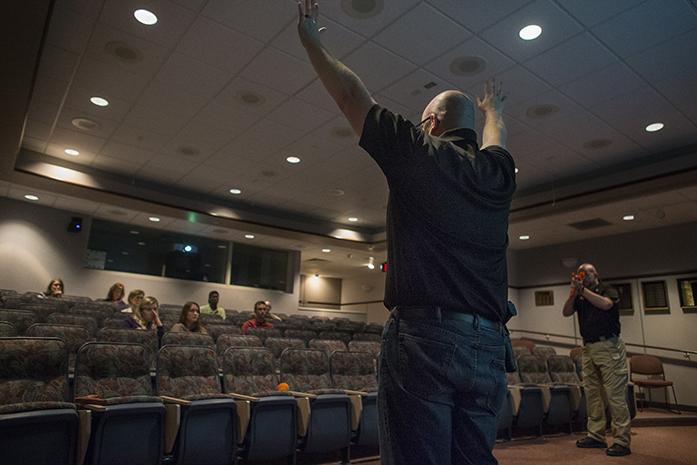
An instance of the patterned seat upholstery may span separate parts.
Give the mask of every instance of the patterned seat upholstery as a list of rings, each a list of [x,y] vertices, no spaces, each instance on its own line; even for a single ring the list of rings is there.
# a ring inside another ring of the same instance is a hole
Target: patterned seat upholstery
[[[356,341],[364,341],[381,342],[381,335],[373,333],[355,333],[353,336],[353,340]]]
[[[243,336],[244,335],[222,334],[217,341],[217,353],[222,356],[228,348],[235,347],[233,348],[248,347],[263,347],[263,344],[260,338],[256,336],[247,335]]]
[[[215,347],[215,343],[212,337],[206,334],[186,332],[177,332],[179,333],[167,332],[162,338],[162,346],[169,345],[183,345],[194,346]]]
[[[136,343],[145,347],[147,352],[150,367],[155,368],[155,360],[158,349],[158,339],[155,331],[143,331],[128,329],[104,328],[98,332],[97,339],[100,342],[127,343]]]
[[[37,322],[36,316],[33,311],[8,309],[0,309],[0,321],[4,321],[14,325],[19,335],[23,335],[31,325]]]
[[[0,338],[0,447],[2,463],[19,464],[49,463],[60,465],[73,465],[77,435],[78,415],[74,404],[67,402],[68,391],[67,354],[64,342],[54,338]]]
[[[269,348],[255,347],[247,348],[230,348],[223,354],[223,370],[225,391],[257,397],[272,395],[282,395],[277,390],[278,381],[274,365],[275,360],[273,352]]]
[[[195,400],[203,398],[210,398],[223,397],[218,372],[217,358],[212,348],[201,346],[164,345],[158,355],[157,374],[158,394],[188,400]]]
[[[526,347],[531,355],[535,345],[536,344],[532,341],[524,338],[513,338],[512,340],[511,338],[511,343],[514,348],[517,347]]]
[[[289,338],[302,339],[306,344],[312,339],[317,338],[317,332],[312,330],[311,330],[289,328],[284,331],[284,337]]]
[[[74,325],[81,326],[87,329],[92,338],[96,335],[98,328],[98,324],[96,318],[87,316],[59,313],[51,313],[48,317],[46,321],[50,323],[68,325]]]
[[[68,314],[73,315],[93,317],[97,321],[98,327],[102,328],[105,319],[113,317],[116,313],[114,307],[110,305],[88,306],[84,304],[77,304],[69,310]]]
[[[569,384],[576,384],[580,386],[581,382],[577,375],[574,363],[570,357],[561,355],[553,355],[548,358],[547,362],[549,373],[553,382]]]
[[[532,353],[537,357],[541,359],[546,361],[550,357],[556,355],[556,351],[553,347],[541,346],[535,346]]]
[[[345,345],[352,339],[352,335],[350,333],[337,331],[323,331],[319,333],[319,339],[326,340],[335,340],[342,341]]]
[[[264,340],[264,346],[271,350],[275,359],[278,360],[285,349],[290,348],[305,348],[305,342],[301,339],[288,338],[278,337],[269,337]]]
[[[381,342],[354,340],[349,342],[348,346],[349,352],[367,352],[371,354],[376,358],[380,352],[381,348]]]
[[[312,348],[322,350],[326,352],[328,356],[333,352],[338,351],[347,351],[347,344],[340,340],[326,339],[314,339],[309,342],[309,347]]]
[[[533,385],[542,387],[545,409],[547,415],[545,420],[548,425],[568,425],[571,430],[572,422],[574,405],[577,404],[570,386],[566,385],[553,384],[552,380],[547,370],[547,365],[544,360],[533,355],[522,355],[517,359],[520,378],[524,385]]]
[[[0,321],[0,337],[12,337],[17,335],[17,331],[14,325],[11,323],[3,321]]]
[[[531,353],[528,347],[522,346],[514,346],[513,349],[516,359],[517,359],[522,356],[527,355],[531,355]]]
[[[329,359],[328,355],[325,351],[316,349],[287,349],[282,354],[280,360],[280,381],[289,384],[289,390],[305,392],[331,392],[333,389],[329,368]]]
[[[223,320],[221,316],[209,314],[201,314],[199,318],[204,325],[215,324],[225,324],[225,320]]]
[[[326,331],[328,332],[332,332],[336,330],[336,324],[332,321],[327,318],[321,317],[313,317],[311,320],[310,325],[313,330],[320,332]]]
[[[366,333],[370,333],[377,334],[381,335],[384,329],[382,324],[374,323],[370,323],[365,326],[364,332]]]
[[[105,318],[102,323],[102,328],[125,329],[126,327],[125,321],[126,317],[122,315],[114,316]]]
[[[246,334],[249,335],[253,335],[259,337],[262,341],[269,337],[273,337],[278,338],[282,337],[282,331],[278,329],[274,328],[263,329],[261,328],[249,328]]]
[[[210,336],[215,340],[216,342],[221,335],[226,334],[240,335],[241,331],[239,327],[231,324],[219,323],[214,324],[207,324],[206,328]],[[222,322],[223,320],[218,319]]]
[[[523,355],[518,358],[518,367],[521,380],[523,383],[538,384],[550,384],[552,381],[547,371],[547,367],[545,361],[533,355]]]
[[[87,329],[81,326],[73,325],[68,325],[45,323],[37,323],[27,329],[26,335],[30,337],[55,337],[64,341],[68,352],[69,360],[68,366],[71,371],[75,366],[75,359],[79,348],[85,343],[93,340]]]
[[[372,392],[377,392],[377,384],[376,365],[375,360],[371,354],[366,352],[334,352],[330,357],[331,378],[334,388],[359,391]]]

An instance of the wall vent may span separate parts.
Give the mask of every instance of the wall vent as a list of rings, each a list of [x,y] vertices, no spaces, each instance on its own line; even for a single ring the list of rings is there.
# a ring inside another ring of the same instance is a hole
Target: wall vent
[[[535,291],[535,304],[537,307],[544,306],[554,306],[554,294],[551,290],[549,291]]]
[[[611,225],[611,223],[603,219],[599,218],[594,218],[596,219],[587,220],[569,224],[567,225],[581,231],[583,231],[603,227]]]

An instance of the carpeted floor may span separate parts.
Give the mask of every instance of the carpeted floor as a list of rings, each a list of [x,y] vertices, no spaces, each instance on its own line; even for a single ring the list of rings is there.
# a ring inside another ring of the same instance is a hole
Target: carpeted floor
[[[497,444],[494,453],[501,465],[667,465],[697,465],[697,427],[650,427],[634,428],[632,434],[632,455],[625,457],[607,457],[602,449],[579,449],[575,447],[575,441],[583,436],[577,435],[521,440]],[[356,461],[362,465],[379,465],[380,461]]]

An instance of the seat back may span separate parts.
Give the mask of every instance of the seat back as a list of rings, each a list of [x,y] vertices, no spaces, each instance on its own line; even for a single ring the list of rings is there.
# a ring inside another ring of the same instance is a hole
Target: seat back
[[[123,315],[116,315],[118,316],[113,316],[105,318],[102,323],[102,328],[125,329],[127,328],[125,321],[127,317]]]
[[[217,346],[217,352],[219,355],[223,355],[227,349],[232,347],[236,348],[247,347],[264,347],[261,339],[256,336],[248,335],[248,336],[229,334],[224,334],[219,336],[216,344]]]
[[[113,317],[115,313],[114,307],[101,305],[99,306],[86,306],[83,304],[76,304],[76,306],[70,309],[67,314],[72,315],[92,317],[97,321],[98,327],[102,327],[105,319]]]
[[[383,331],[384,328],[382,324],[374,323],[367,323],[365,327],[363,331],[363,332],[381,335]]]
[[[15,327],[12,323],[3,321],[0,321],[0,337],[13,337],[17,335],[17,331]]]
[[[162,346],[169,345],[183,345],[194,346],[215,347],[215,343],[213,339],[210,335],[190,332],[167,332],[162,338]]]
[[[312,339],[317,338],[317,332],[312,330],[299,329],[289,328],[284,331],[284,337],[289,338],[300,339],[304,341],[306,345]]]
[[[100,342],[125,343],[134,343],[142,345],[146,350],[150,368],[155,366],[155,359],[157,354],[159,342],[155,331],[148,331],[128,329],[120,329],[104,328],[98,332],[97,340]]]
[[[531,355],[535,346],[534,342],[530,340],[522,338],[515,338],[511,340],[512,345],[515,349],[515,347],[526,347]]]
[[[68,357],[65,343],[57,338],[40,338],[23,337],[19,338],[0,338],[0,405],[45,402],[66,402],[68,397]]]
[[[214,351],[211,347],[174,345],[165,345],[160,349],[157,359],[157,374],[156,379],[158,395],[168,396],[191,400],[208,395],[221,394],[221,386],[219,376],[217,358]]]
[[[381,342],[382,338],[381,335],[373,333],[354,333],[353,336],[352,340],[355,341],[362,341]]]
[[[104,399],[118,397],[145,396],[152,396],[153,392],[150,374],[150,356],[148,350],[143,345],[135,343],[90,342],[83,345],[78,352],[75,376],[75,397],[95,395]]]
[[[98,328],[98,324],[96,318],[88,316],[68,314],[66,313],[52,313],[47,318],[47,323],[52,323],[56,324],[81,326],[87,329],[87,330],[92,338],[96,335]]]
[[[523,346],[515,346],[517,347],[513,347],[513,351],[516,358],[517,359],[522,356],[527,355],[531,355],[530,351],[527,347]]]
[[[212,337],[214,341],[217,341],[220,336],[224,334],[229,334],[238,335],[242,334],[240,328],[234,325],[230,324],[220,323],[215,324],[207,324],[206,328],[208,332],[208,334]]]
[[[577,374],[575,365],[570,356],[554,355],[547,358],[548,371],[553,382],[579,385],[581,382]]]
[[[12,324],[16,327],[17,334],[22,335],[25,333],[29,326],[30,326],[38,321],[34,312],[25,310],[5,309],[0,309],[0,321],[4,321]]]
[[[274,355],[270,349],[261,347],[236,348],[232,347],[224,351],[223,360],[224,392],[248,395],[274,391],[277,389],[278,382],[274,366]]]
[[[332,382],[335,388],[360,391],[377,392],[377,384],[376,365],[375,360],[371,354],[366,352],[333,352],[330,358],[330,370]]]
[[[380,352],[381,348],[381,344],[380,342],[365,340],[354,340],[349,342],[348,347],[349,352],[366,352],[371,354],[376,358]]]
[[[547,366],[545,361],[533,355],[523,355],[517,359],[520,378],[523,383],[544,384],[551,383],[551,379],[547,371]]]
[[[253,335],[259,337],[263,341],[269,337],[274,337],[279,338],[283,336],[281,330],[274,328],[270,328],[266,329],[262,328],[249,328],[246,334],[249,335]]]
[[[85,343],[94,340],[85,327],[74,325],[69,325],[45,323],[38,323],[29,327],[25,334],[30,337],[54,337],[63,340],[66,346],[69,358],[69,368],[75,367],[75,359],[79,348]]]
[[[649,355],[633,355],[630,359],[630,370],[631,374],[638,374],[650,376],[659,376],[664,378],[664,369],[661,360],[657,357]]]
[[[351,334],[346,332],[334,331],[321,331],[319,334],[319,339],[326,340],[336,340],[340,341],[344,343],[344,345],[348,343],[352,338]]]
[[[329,359],[325,351],[316,349],[286,349],[282,354],[280,360],[280,381],[288,384],[290,389],[296,391],[307,391],[315,389],[326,389],[332,387],[331,378],[329,368]]]
[[[534,346],[532,354],[546,361],[550,356],[556,355],[556,351],[553,347],[543,346]]]
[[[269,337],[264,340],[264,346],[272,351],[274,357],[277,361],[280,357],[284,349],[291,348],[305,348],[305,342],[301,339],[288,338],[280,337]]]
[[[322,350],[327,352],[328,357],[332,352],[339,351],[344,351],[344,352],[348,350],[346,345],[347,344],[340,340],[313,339],[309,343],[309,347],[312,348]]]

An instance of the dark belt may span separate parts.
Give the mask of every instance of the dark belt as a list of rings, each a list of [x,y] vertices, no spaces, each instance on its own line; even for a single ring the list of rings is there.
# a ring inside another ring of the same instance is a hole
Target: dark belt
[[[604,336],[600,336],[593,338],[584,338],[583,340],[584,344],[588,344],[593,343],[609,340],[615,339],[619,337],[619,335],[617,335],[611,334],[613,335]]]
[[[446,309],[438,306],[397,306],[395,309],[399,318],[410,320],[427,319],[433,321],[453,321],[464,322],[472,324],[478,324],[484,327],[496,330],[502,332],[504,331],[504,325],[499,322],[493,321],[476,314],[459,310]]]

